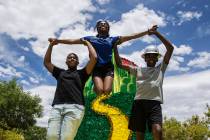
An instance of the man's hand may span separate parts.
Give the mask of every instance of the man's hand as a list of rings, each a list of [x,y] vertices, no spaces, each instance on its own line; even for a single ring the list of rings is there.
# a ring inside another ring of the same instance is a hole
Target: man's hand
[[[155,24],[152,28],[148,29],[148,35],[152,35],[157,33],[157,30],[158,26],[156,25]]]
[[[48,40],[50,44],[48,45],[53,46],[58,44],[58,40],[55,38],[49,38]]]

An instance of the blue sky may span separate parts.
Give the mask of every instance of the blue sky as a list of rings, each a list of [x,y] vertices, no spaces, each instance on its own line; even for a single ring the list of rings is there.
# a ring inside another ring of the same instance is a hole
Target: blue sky
[[[39,95],[43,100],[42,104],[45,108],[44,117],[38,121],[46,125],[48,113],[55,88],[56,82],[50,75],[43,66],[43,57],[48,46],[47,37],[72,38],[78,38],[89,35],[95,35],[94,27],[97,20],[102,19],[107,19],[110,23],[111,27],[110,31],[111,35],[128,35],[133,33],[142,32],[156,24],[159,26],[159,30],[175,47],[174,53],[167,70],[164,83],[164,98],[163,113],[168,116],[177,118],[180,120],[184,120],[195,114],[201,114],[205,109],[205,104],[210,102],[210,84],[209,80],[210,74],[210,20],[209,16],[210,10],[210,0],[197,0],[191,1],[181,0],[175,1],[161,0],[163,1],[153,0],[65,0],[61,1],[55,0],[38,0],[34,1],[24,0],[15,1],[11,0],[0,0],[0,16],[1,20],[0,29],[0,76],[1,80],[9,80],[15,77],[25,90]],[[144,62],[140,57],[143,49],[148,46],[153,45],[159,48],[160,52],[164,55],[165,49],[158,39],[153,36],[148,36],[122,44],[119,49],[120,55],[129,59],[142,66],[145,66]],[[79,45],[59,45],[54,47],[52,59],[55,65],[65,68],[65,57],[70,52],[74,52],[78,54],[80,59],[80,63],[79,67],[83,67],[86,63],[88,59],[88,53],[86,47]]]

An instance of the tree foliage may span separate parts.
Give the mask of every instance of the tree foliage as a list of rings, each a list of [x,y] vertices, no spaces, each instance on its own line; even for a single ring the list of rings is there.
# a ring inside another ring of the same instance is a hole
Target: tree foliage
[[[24,130],[24,136],[25,140],[45,140],[46,138],[46,131],[47,133],[46,128],[42,128],[37,126],[33,126],[31,127],[30,127],[26,130]]]
[[[183,128],[181,122],[178,121],[174,118],[167,119],[166,117],[163,125],[163,136],[165,140],[185,140],[186,136],[185,130],[184,127]]]
[[[24,140],[24,139],[23,135],[19,134],[17,134],[19,133],[13,130],[4,130],[0,128],[0,140]]]
[[[35,126],[36,120],[36,118],[41,117],[42,113],[42,107],[39,103],[41,102],[41,99],[37,96],[31,96],[30,93],[26,92],[23,91],[22,87],[17,84],[16,80],[12,80],[8,82],[0,82],[0,139],[5,140],[22,140],[23,138],[27,140],[40,140],[45,139],[46,131],[46,129]]]
[[[9,82],[4,82],[0,83],[0,121],[5,122],[9,127],[14,128],[26,129],[30,126],[34,125],[36,122],[35,118],[38,117],[40,117],[42,112],[42,107],[39,103],[41,102],[41,99],[37,96],[32,96],[28,93],[24,92],[22,88],[19,86],[17,84],[15,80],[13,80]]]
[[[204,113],[205,117],[201,118],[200,117],[196,115],[191,117],[191,119],[189,119],[183,122],[179,122],[174,118],[167,119],[165,116],[163,127],[164,133],[163,131],[163,136],[165,140],[208,140],[206,139],[210,138],[210,132],[209,128],[210,126],[209,119],[210,109],[208,105],[207,104],[208,112]]]

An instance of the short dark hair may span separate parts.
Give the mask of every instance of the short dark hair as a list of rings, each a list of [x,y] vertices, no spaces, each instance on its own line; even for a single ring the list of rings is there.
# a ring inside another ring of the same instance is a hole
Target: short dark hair
[[[69,53],[68,56],[70,55],[74,55],[77,61],[79,62],[79,59],[77,54],[73,53]]]

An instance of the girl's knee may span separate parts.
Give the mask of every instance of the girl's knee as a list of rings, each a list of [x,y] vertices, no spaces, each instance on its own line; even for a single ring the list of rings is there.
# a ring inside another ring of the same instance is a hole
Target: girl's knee
[[[112,89],[113,88],[105,88],[104,90],[104,94],[108,94],[111,93]]]
[[[97,94],[101,95],[99,94],[103,94],[104,90],[103,92],[103,88],[98,87],[94,87],[94,90]]]

